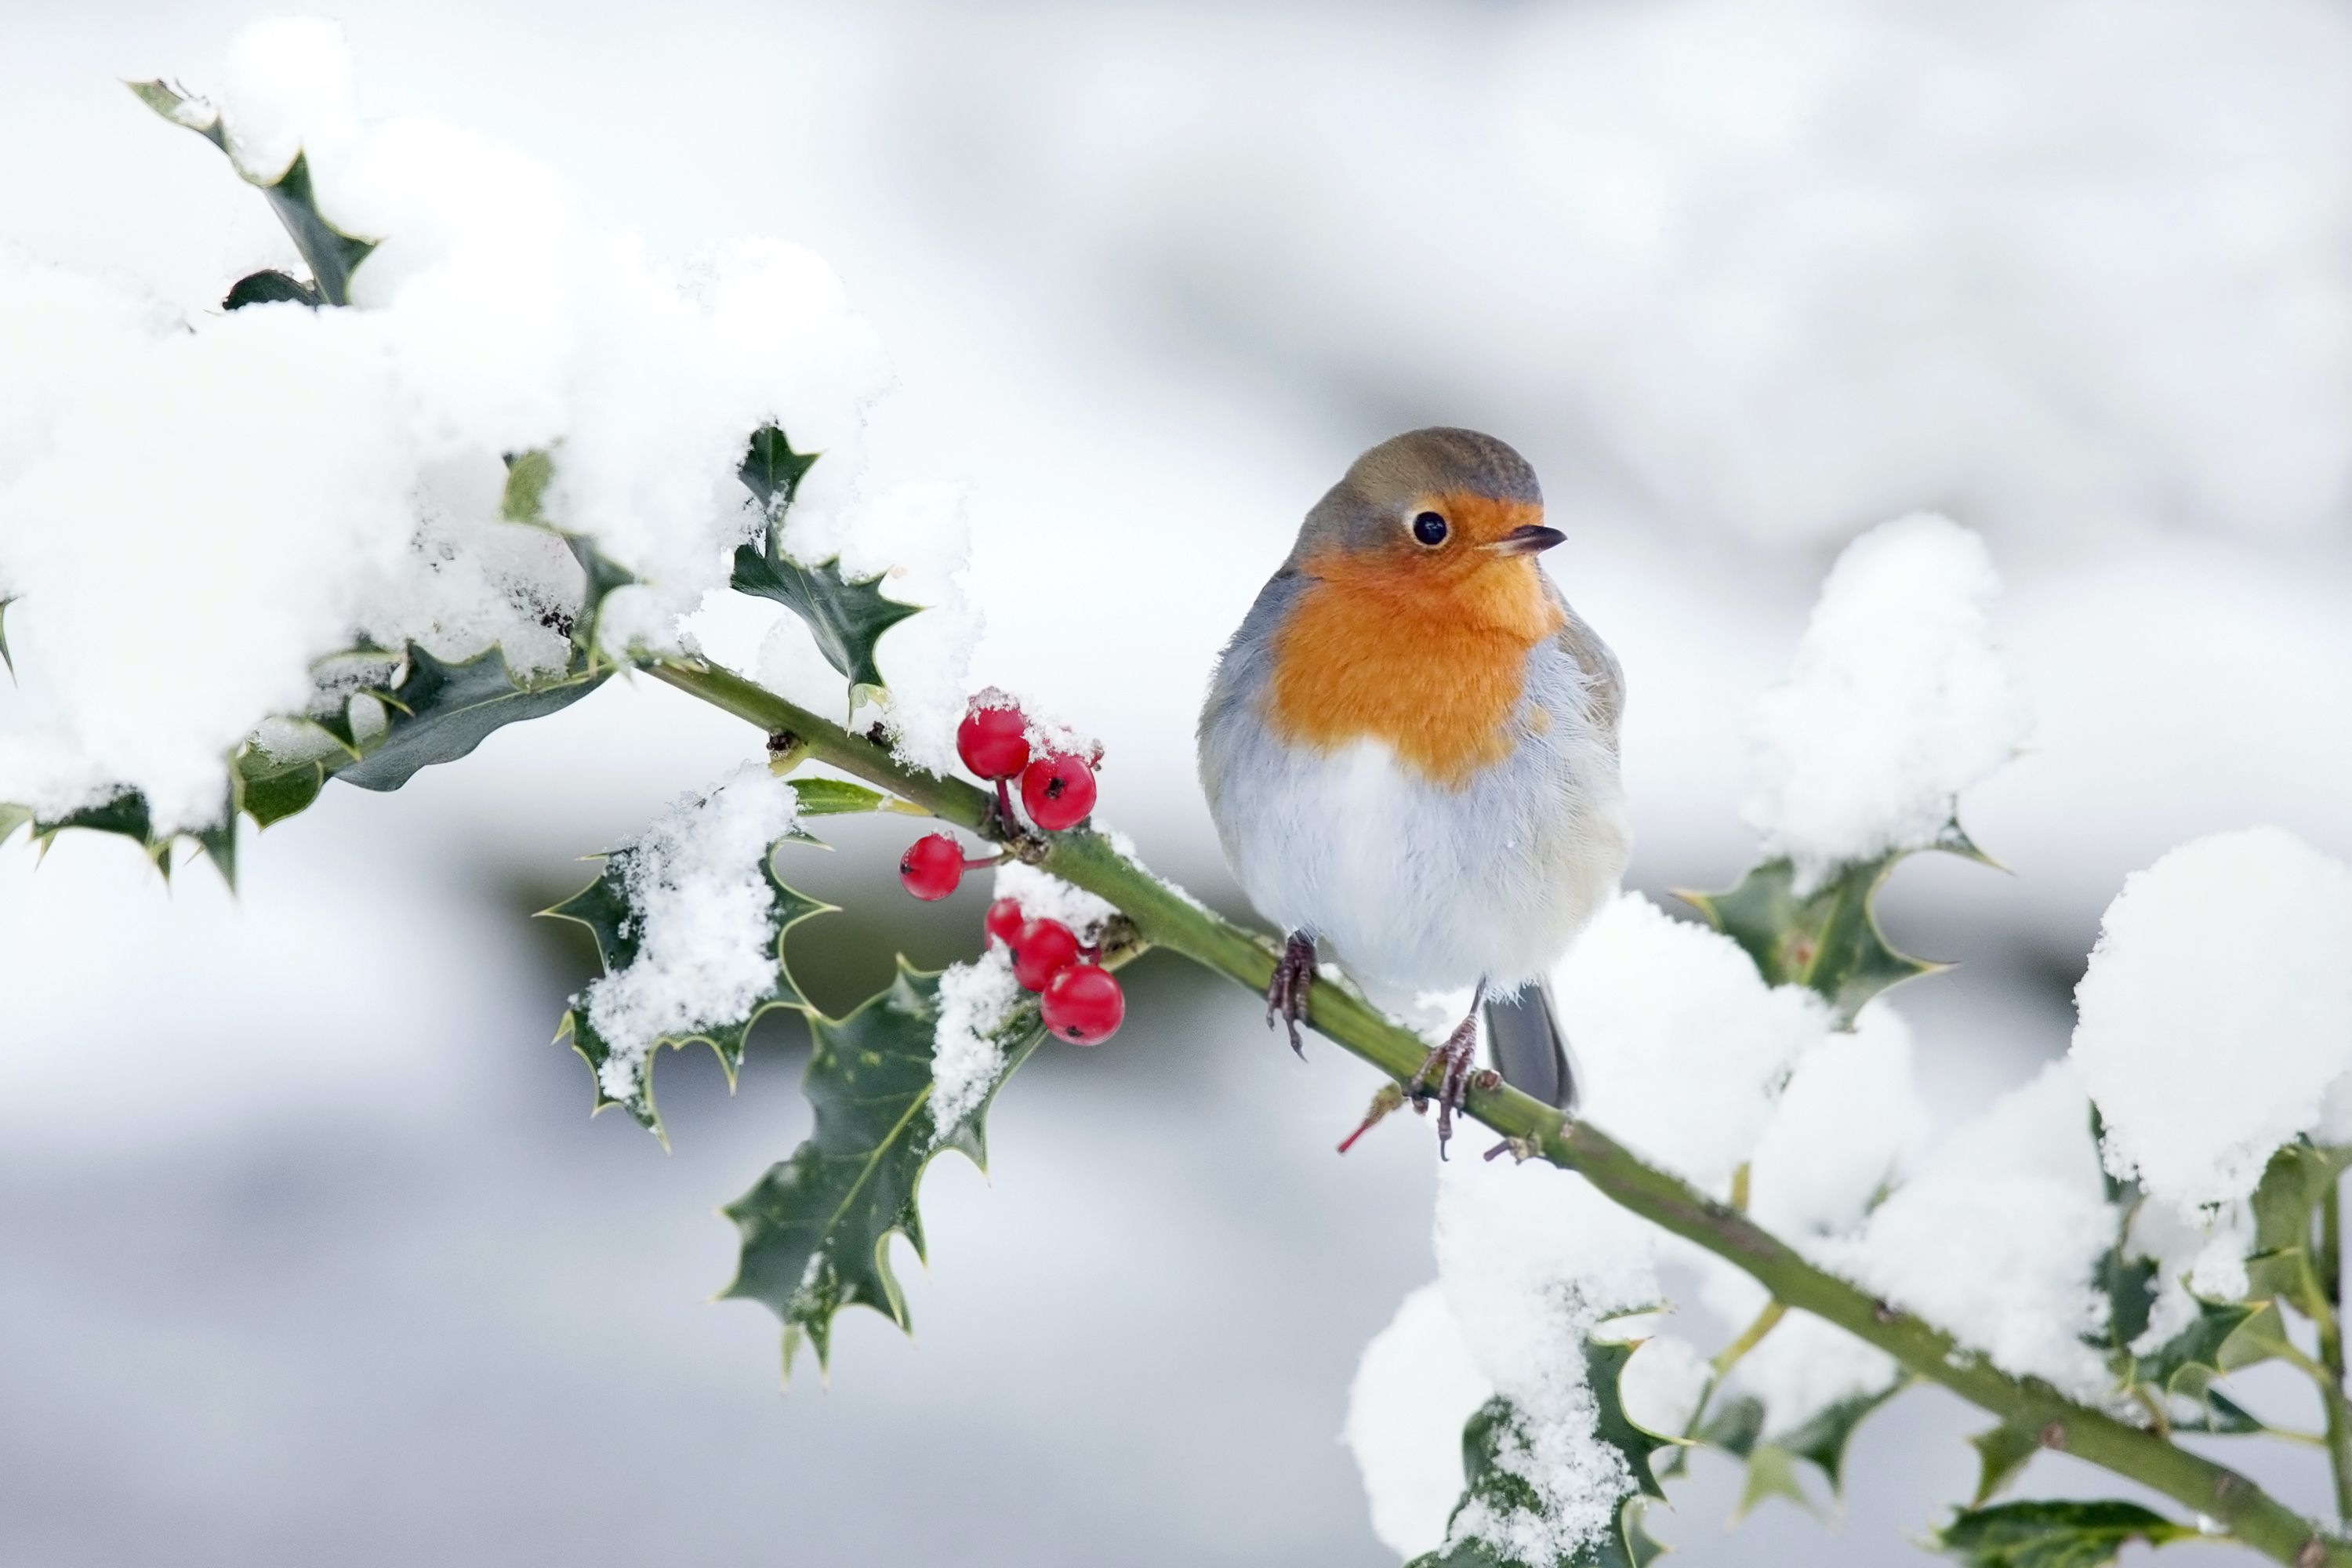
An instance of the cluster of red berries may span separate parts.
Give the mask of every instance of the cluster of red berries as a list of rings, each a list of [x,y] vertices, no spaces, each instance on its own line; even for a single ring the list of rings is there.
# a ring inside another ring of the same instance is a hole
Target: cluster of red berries
[[[999,814],[1008,826],[1014,822],[1009,783],[1018,777],[1023,805],[1032,825],[1047,833],[1076,826],[1090,814],[1097,795],[1095,770],[1100,755],[1051,751],[1033,756],[1026,716],[1001,694],[990,691],[974,700],[958,728],[958,754],[974,774],[995,784]],[[1007,946],[1016,979],[1024,990],[1041,994],[1041,1013],[1046,1026],[1055,1037],[1088,1047],[1111,1037],[1124,1019],[1124,995],[1117,981],[1099,963],[1099,951],[1083,946],[1068,926],[1050,918],[1029,919],[1015,900],[999,899],[991,905],[984,922],[988,939]],[[902,856],[899,879],[909,892],[927,902],[943,900],[956,890],[965,871],[996,864],[995,858],[969,859],[954,838],[943,832],[919,838]]]

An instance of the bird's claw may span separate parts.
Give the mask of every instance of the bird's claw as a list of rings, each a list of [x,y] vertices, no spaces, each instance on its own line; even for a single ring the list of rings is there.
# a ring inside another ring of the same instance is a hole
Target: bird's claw
[[[1303,1044],[1298,1024],[1307,1016],[1308,994],[1316,973],[1316,947],[1313,939],[1301,931],[1288,934],[1283,952],[1277,961],[1267,991],[1266,1024],[1272,1029],[1278,1018],[1286,1027],[1290,1047],[1303,1058]]]
[[[1433,1097],[1438,1106],[1437,1134],[1441,1160],[1445,1158],[1454,1114],[1462,1110],[1465,1097],[1472,1088],[1490,1089],[1500,1080],[1497,1074],[1475,1068],[1476,1013],[1475,1007],[1444,1041],[1432,1050],[1410,1081],[1409,1088],[1415,1111],[1424,1111]]]

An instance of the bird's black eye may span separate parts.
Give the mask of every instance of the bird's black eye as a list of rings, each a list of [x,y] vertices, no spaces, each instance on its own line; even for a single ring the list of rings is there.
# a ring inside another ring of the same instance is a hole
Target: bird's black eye
[[[1445,518],[1434,511],[1422,511],[1412,519],[1412,531],[1415,539],[1424,546],[1434,547],[1444,543],[1448,534],[1449,527]]]

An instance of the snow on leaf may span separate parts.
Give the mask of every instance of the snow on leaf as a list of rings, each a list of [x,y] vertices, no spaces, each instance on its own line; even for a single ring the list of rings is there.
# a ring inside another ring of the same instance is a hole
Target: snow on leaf
[[[1973,1568],[2097,1568],[2113,1562],[2125,1545],[2138,1541],[2156,1546],[2197,1537],[2195,1527],[2177,1523],[2138,1504],[2111,1500],[2048,1500],[1961,1510],[1936,1535],[1936,1546]]]
[[[807,1013],[812,1011],[789,972],[782,951],[790,932],[800,922],[835,908],[803,895],[776,878],[771,846],[759,865],[768,895],[765,915],[776,932],[771,947],[775,964],[773,983],[749,1001],[737,1016],[681,1032],[661,1032],[639,1051],[620,1048],[594,1026],[585,994],[576,998],[559,1026],[557,1041],[570,1045],[591,1068],[595,1112],[616,1104],[667,1143],[652,1087],[652,1062],[658,1050],[704,1043],[714,1051],[731,1088],[741,1066],[749,1030],[767,1013],[780,1008]],[[634,850],[624,849],[607,857],[598,878],[574,896],[539,913],[584,925],[593,935],[605,975],[617,975],[640,963],[645,939],[644,911],[633,907],[627,889]]]
[[[1533,1424],[1507,1396],[1496,1395],[1479,1408],[1465,1426],[1462,1457],[1467,1485],[1455,1512],[1456,1533],[1442,1549],[1415,1559],[1409,1568],[1645,1568],[1663,1550],[1642,1528],[1641,1514],[1646,1501],[1638,1487],[1629,1486],[1618,1503],[1612,1526],[1568,1552],[1545,1551],[1531,1558],[1507,1543],[1478,1532],[1457,1533],[1465,1512],[1488,1520],[1541,1520],[1546,1500],[1512,1462],[1514,1454],[1524,1455],[1535,1441]]]
[[[799,483],[821,454],[794,452],[782,428],[770,424],[753,433],[744,458],[738,470],[740,479],[770,517],[772,540],[774,525],[795,496]]]
[[[1024,1003],[1025,1024],[1013,1039],[977,1110],[943,1133],[932,1123],[933,1056],[939,1001],[938,976],[917,973],[901,962],[894,984],[839,1020],[810,1013],[814,1047],[803,1085],[814,1110],[814,1131],[802,1145],[724,1211],[742,1233],[739,1273],[721,1296],[759,1300],[773,1310],[783,1323],[783,1369],[787,1381],[799,1343],[806,1338],[823,1371],[828,1365],[833,1317],[848,1306],[866,1305],[908,1330],[907,1307],[887,1256],[892,1235],[903,1236],[921,1258],[926,1247],[917,1199],[923,1171],[940,1149],[954,1148],[985,1169],[984,1116],[988,1100],[1045,1037],[1031,1003]]]
[[[351,274],[376,247],[376,242],[343,234],[319,213],[307,157],[299,152],[274,181],[255,180],[239,168],[240,176],[260,188],[311,271],[317,292],[328,304],[348,306]],[[185,96],[161,80],[127,83],[135,95],[163,118],[199,133],[227,152],[227,139],[217,112],[201,100]]]
[[[536,449],[510,456],[499,511],[503,521],[554,532],[564,541],[584,575],[581,605],[570,623],[561,627],[573,644],[573,667],[593,669],[606,659],[598,633],[604,601],[615,590],[640,581],[635,574],[606,557],[589,537],[555,527],[545,516],[545,493],[556,472],[552,454]]]

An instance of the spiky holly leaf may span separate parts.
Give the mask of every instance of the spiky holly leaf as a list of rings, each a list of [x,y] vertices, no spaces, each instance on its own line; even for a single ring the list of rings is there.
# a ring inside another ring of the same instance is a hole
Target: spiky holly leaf
[[[236,877],[236,801],[234,790],[225,804],[219,824],[210,828],[159,834],[153,829],[151,807],[140,792],[129,790],[97,805],[55,818],[45,818],[21,806],[0,806],[0,840],[4,840],[16,825],[30,821],[35,841],[44,851],[57,835],[68,829],[100,832],[127,838],[135,843],[167,880],[172,873],[172,847],[183,837],[197,845],[234,890]]]
[[[771,424],[756,430],[749,441],[745,457],[739,468],[739,477],[773,524],[795,498],[799,484],[820,454],[794,452],[783,430]]]
[[[2052,1500],[2021,1502],[1961,1511],[1936,1535],[1935,1545],[1973,1568],[2097,1568],[2113,1562],[2125,1545],[2137,1541],[2155,1546],[2198,1537],[2195,1527],[2175,1522],[2138,1504],[2115,1500]]]
[[[2210,1396],[2211,1381],[2228,1373],[2288,1353],[2290,1347],[2276,1303],[2267,1300],[2258,1303],[2199,1301],[2199,1317],[2163,1345],[2137,1360],[2134,1376],[2169,1395],[2203,1399]]]
[[[1449,1540],[1444,1547],[1413,1560],[1408,1568],[1645,1568],[1664,1551],[1642,1528],[1642,1514],[1647,1502],[1637,1487],[1630,1487],[1617,1501],[1612,1527],[1569,1553],[1544,1552],[1539,1562],[1479,1531],[1485,1522],[1516,1520],[1535,1524],[1526,1534],[1543,1535],[1551,1522],[1544,1497],[1514,1466],[1530,1450],[1530,1423],[1507,1396],[1490,1398],[1465,1424],[1462,1443],[1466,1488],[1449,1524]]]
[[[362,756],[334,771],[338,777],[369,790],[387,791],[401,787],[421,768],[467,756],[499,727],[557,712],[589,693],[611,673],[611,668],[572,668],[545,682],[529,683],[517,679],[497,647],[464,662],[447,663],[412,643],[405,656],[406,673],[394,689],[376,693],[384,705],[385,728],[362,740]]]
[[[1863,1421],[1895,1397],[1908,1383],[1899,1378],[1881,1391],[1843,1399],[1822,1409],[1805,1421],[1769,1439],[1768,1445],[1782,1449],[1818,1470],[1833,1498],[1842,1497],[1843,1468],[1853,1435]]]
[[[783,950],[791,931],[802,921],[836,908],[805,896],[776,877],[772,844],[762,853],[760,868],[768,889],[767,918],[775,923],[773,983],[739,1017],[718,1021],[688,1034],[661,1036],[632,1064],[634,1070],[612,1070],[615,1057],[612,1046],[593,1026],[583,996],[574,996],[558,1028],[557,1043],[570,1045],[589,1066],[595,1098],[592,1114],[617,1104],[667,1145],[652,1085],[654,1058],[660,1050],[703,1043],[714,1050],[731,1089],[740,1069],[750,1030],[770,1012],[782,1009],[806,1013],[812,1011],[790,973]],[[626,888],[634,851],[623,849],[604,858],[599,876],[573,897],[540,912],[541,916],[570,921],[586,927],[593,936],[604,973],[618,973],[638,962],[641,942]]]
[[[325,302],[313,286],[275,268],[257,271],[239,279],[229,290],[222,301],[224,310],[234,310],[252,305],[279,302],[297,302],[316,309]]]
[[[376,247],[376,242],[351,236],[335,227],[320,213],[306,155],[299,152],[285,170],[270,180],[257,179],[230,159],[239,174],[263,192],[311,272],[318,294],[330,305],[349,305],[349,285],[353,269]],[[127,84],[139,98],[162,117],[197,132],[227,153],[227,139],[216,110],[207,102],[184,94],[160,79]]]
[[[808,626],[825,660],[849,681],[851,706],[884,690],[885,682],[876,661],[875,647],[884,632],[922,608],[886,597],[879,590],[880,578],[849,579],[843,575],[836,559],[811,566],[792,560],[772,547],[764,550],[747,544],[737,550],[730,583],[737,591],[770,599],[788,607]]]
[[[1748,952],[1769,984],[1805,984],[1826,998],[1847,1026],[1869,999],[1897,984],[1948,966],[1900,952],[1888,943],[1877,922],[1872,900],[1905,850],[1846,867],[1821,885],[1801,894],[1793,865],[1784,858],[1755,866],[1736,888],[1715,893],[1683,891],[1676,894]]]
[[[1653,1431],[1633,1419],[1625,1406],[1622,1387],[1624,1370],[1644,1341],[1588,1340],[1585,1349],[1588,1381],[1596,1399],[1598,1436],[1619,1452],[1643,1495],[1663,1500],[1666,1493],[1654,1472],[1653,1459],[1657,1451],[1678,1449],[1685,1445],[1683,1438]]]
[[[892,1236],[903,1236],[920,1258],[926,1245],[918,1202],[921,1176],[936,1154],[952,1148],[985,1170],[985,1113],[999,1089],[1045,1037],[1034,1001],[1024,1001],[994,1035],[1002,1056],[973,1110],[947,1130],[936,1127],[930,1109],[939,978],[910,970],[901,958],[894,984],[839,1020],[810,1009],[813,1050],[802,1084],[815,1114],[813,1133],[790,1157],[772,1167],[751,1189],[723,1210],[741,1232],[738,1273],[720,1296],[761,1301],[783,1324],[782,1371],[787,1381],[801,1341],[811,1343],[821,1371],[828,1367],[833,1319],[847,1306],[866,1305],[908,1330],[909,1316],[887,1255]]]
[[[2010,1420],[1973,1436],[1967,1440],[1978,1453],[1979,1468],[1979,1480],[1970,1500],[1970,1508],[1981,1508],[2021,1474],[2027,1464],[2042,1447],[2041,1428],[2031,1423]]]
[[[1743,1395],[1725,1405],[1709,1417],[1695,1435],[1699,1443],[1722,1448],[1738,1458],[1747,1459],[1759,1438],[1766,1415],[1761,1401],[1751,1395]]]

